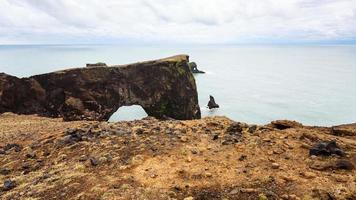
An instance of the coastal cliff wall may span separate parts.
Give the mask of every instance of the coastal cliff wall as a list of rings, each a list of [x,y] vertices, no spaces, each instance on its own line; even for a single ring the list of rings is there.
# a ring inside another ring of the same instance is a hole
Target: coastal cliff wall
[[[169,117],[182,120],[189,119],[197,119],[201,117],[198,102],[198,97],[194,78],[188,66],[189,56],[185,55],[179,55],[168,58],[125,65],[119,65],[107,67],[98,66],[98,67],[77,68],[37,75],[27,78],[19,78],[2,73],[0,75],[0,113],[8,112],[12,112],[20,114],[38,114],[42,116],[55,117],[63,117],[65,121],[80,120],[97,120],[101,121],[108,120],[113,113],[121,106],[138,105],[142,106],[148,115],[158,118]]]

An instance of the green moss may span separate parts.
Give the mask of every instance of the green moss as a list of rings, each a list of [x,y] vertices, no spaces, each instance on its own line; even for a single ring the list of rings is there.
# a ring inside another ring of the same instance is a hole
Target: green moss
[[[166,113],[167,106],[166,103],[162,103],[160,106],[160,107],[159,111],[162,116],[165,112]]]
[[[185,70],[181,67],[181,62],[177,62],[175,67],[177,68],[178,72],[178,74],[182,76],[183,75],[185,74]]]
[[[265,194],[261,193],[260,195],[259,193],[259,200],[268,200],[268,199]]]
[[[185,74],[185,70],[180,67],[178,67],[178,72],[180,75],[184,75]]]

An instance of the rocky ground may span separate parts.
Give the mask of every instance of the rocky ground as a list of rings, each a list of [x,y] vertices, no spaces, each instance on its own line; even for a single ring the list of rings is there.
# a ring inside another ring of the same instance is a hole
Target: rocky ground
[[[356,157],[356,125],[347,125],[333,128],[309,127],[291,121],[279,121],[263,126],[250,125],[234,122],[224,117],[216,117],[185,121],[171,120],[161,121],[151,118],[136,121],[115,123],[82,121],[64,122],[60,119],[43,118],[32,115],[28,116],[5,113],[0,116],[0,199],[183,199],[187,200],[212,199],[356,199],[355,173]]]

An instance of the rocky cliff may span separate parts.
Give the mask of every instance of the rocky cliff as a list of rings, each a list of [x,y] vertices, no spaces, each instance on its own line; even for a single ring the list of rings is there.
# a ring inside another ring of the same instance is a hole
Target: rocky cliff
[[[63,117],[65,121],[76,120],[108,120],[113,113],[121,106],[137,105],[141,105],[148,115],[158,118],[168,117],[176,119],[195,119],[200,118],[200,112],[195,81],[188,66],[189,58],[186,54],[163,59],[136,63],[132,64],[107,67],[103,66],[93,66],[85,68],[77,68],[38,75],[27,78],[19,78],[2,73],[0,75],[0,113],[7,112],[12,112],[20,114],[38,114],[42,116],[57,117]]]

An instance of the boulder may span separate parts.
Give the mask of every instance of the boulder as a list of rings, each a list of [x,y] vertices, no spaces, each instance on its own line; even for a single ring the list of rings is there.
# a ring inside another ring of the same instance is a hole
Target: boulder
[[[330,156],[333,154],[341,156],[345,156],[345,152],[339,147],[335,141],[322,141],[324,142],[320,142],[314,145],[309,151],[310,156],[314,155],[317,156]]]
[[[16,187],[16,182],[11,180],[5,180],[3,184],[3,186],[2,190],[4,191],[8,191]]]
[[[180,55],[162,59],[124,65],[120,65],[104,67],[95,67],[75,68],[44,74],[37,75],[26,78],[19,78],[2,73],[0,73],[0,113],[9,112],[20,114],[36,114],[48,117],[63,117],[64,121],[81,120],[96,120],[101,121],[108,120],[112,114],[118,110],[120,106],[141,105],[148,115],[158,118],[167,117],[180,120],[197,119],[201,117],[196,86],[194,78],[188,65],[189,61],[189,56],[185,55]]]

